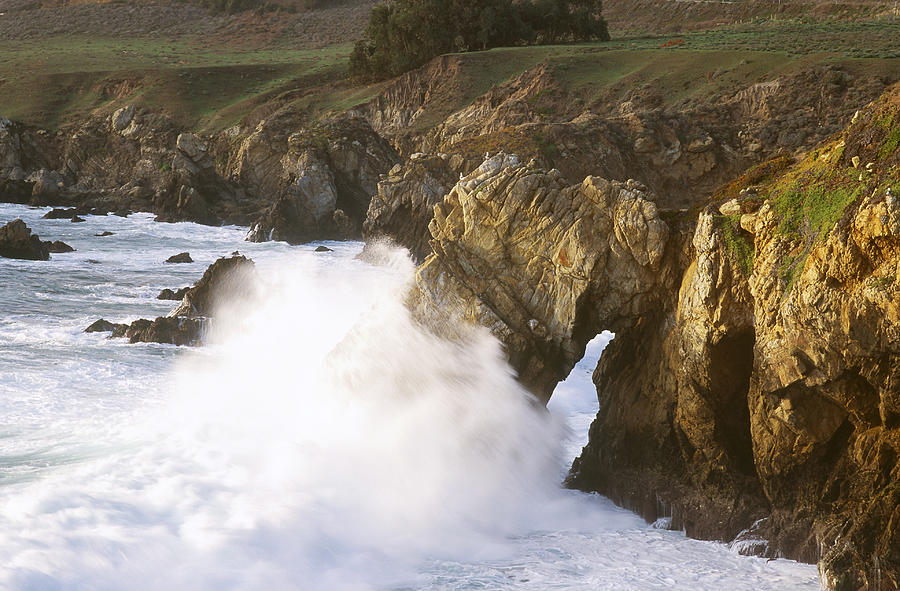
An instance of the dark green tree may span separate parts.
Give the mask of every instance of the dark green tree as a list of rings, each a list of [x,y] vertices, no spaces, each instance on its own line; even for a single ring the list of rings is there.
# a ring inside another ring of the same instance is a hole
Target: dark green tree
[[[558,43],[564,42],[609,39],[606,24],[602,17],[600,0],[393,0],[373,7],[364,39],[357,42],[350,58],[350,74],[355,80],[368,81],[392,77],[420,66],[434,57],[448,52],[482,50],[500,46]]]

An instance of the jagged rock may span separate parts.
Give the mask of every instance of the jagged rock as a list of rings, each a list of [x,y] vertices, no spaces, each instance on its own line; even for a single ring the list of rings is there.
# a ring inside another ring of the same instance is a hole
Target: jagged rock
[[[184,252],[174,255],[173,255],[166,260],[165,263],[177,264],[178,263],[190,263],[194,262],[189,253],[187,252]]]
[[[176,139],[176,148],[193,161],[198,162],[202,160],[207,154],[207,145],[195,135],[191,133],[180,133]]]
[[[80,217],[76,215],[73,215],[70,221],[73,223],[81,223],[86,221],[85,219]]]
[[[738,215],[742,213],[741,209],[741,205],[737,199],[731,199],[719,206],[719,212],[723,215],[727,216]]]
[[[76,249],[65,243],[57,240],[58,241],[48,241],[44,243],[47,247],[50,253],[64,253],[75,252]]]
[[[515,157],[499,153],[456,184],[447,196],[434,207],[434,218],[430,225],[434,253],[427,258],[417,273],[416,288],[410,298],[414,313],[440,333],[454,330],[446,319],[462,318],[475,320],[491,328],[505,346],[512,365],[522,381],[538,398],[546,402],[557,382],[567,374],[582,355],[590,335],[583,332],[585,319],[594,319],[613,331],[629,325],[640,315],[658,306],[661,290],[674,284],[674,278],[662,263],[670,230],[639,183],[617,183],[590,176],[579,185],[569,185],[558,171],[545,172],[520,165]]]
[[[252,297],[256,291],[255,264],[244,256],[234,256],[229,258],[220,258],[209,267],[197,284],[186,292],[181,302],[169,315],[170,317],[179,316],[195,318],[214,315],[217,307],[224,301],[239,303]]]
[[[272,205],[253,223],[247,239],[256,242],[276,240],[297,244],[319,239],[356,237],[372,196],[375,192],[379,176],[392,167],[397,159],[396,152],[361,119],[345,118],[324,123],[315,128],[289,134],[286,140],[286,151],[276,159],[280,166],[267,177],[261,178],[242,169],[240,173],[252,184],[277,196]],[[275,123],[264,125],[241,146],[240,158],[247,164],[254,161],[273,161],[276,157],[271,147],[278,144],[268,137],[278,131]]]
[[[708,210],[699,215],[679,289],[656,316],[646,317],[639,331],[617,333],[593,376],[601,405],[586,447],[573,469],[571,482],[580,488],[599,491],[651,518],[665,505],[677,516],[675,525],[693,536],[726,539],[759,518],[753,535],[766,542],[753,545],[768,556],[784,556],[817,563],[826,589],[896,588],[900,580],[900,396],[900,312],[896,277],[900,268],[900,204],[877,189],[891,179],[877,174],[898,161],[898,152],[884,149],[890,129],[872,124],[900,113],[900,88],[895,87],[837,140],[786,173],[806,183],[836,182],[811,180],[800,172],[815,165],[821,178],[851,168],[853,157],[877,162],[854,203],[833,213],[835,223],[823,235],[785,230],[783,214],[769,202],[740,224],[752,234],[737,235]],[[808,195],[835,189],[829,185],[800,189]],[[741,239],[753,258],[741,260]]]
[[[43,215],[42,218],[47,219],[71,219],[76,216],[77,208],[55,208]]]
[[[396,243],[409,249],[418,262],[431,254],[429,225],[434,213],[434,205],[441,201],[458,180],[458,175],[450,166],[449,159],[438,156],[426,156],[410,160],[407,164],[394,166],[385,179],[378,182],[378,191],[371,201],[363,227],[363,236],[366,241],[387,237]]]
[[[129,105],[116,110],[111,117],[111,122],[113,129],[117,132],[121,132],[127,128],[134,118],[135,110],[135,105]]]
[[[101,318],[93,323],[83,331],[87,333],[104,332],[112,332],[117,330],[124,331],[129,325],[112,323]]]
[[[126,330],[124,336],[129,339],[129,343],[149,342],[178,345],[179,346],[200,344],[203,326],[202,322],[198,319],[181,317],[159,317],[154,320],[139,319],[133,322]]]
[[[194,287],[177,291],[184,296],[178,306],[165,317],[159,317],[154,320],[140,319],[126,325],[101,324],[99,330],[112,330],[111,338],[127,337],[130,343],[151,342],[179,345],[201,345],[204,333],[205,320],[215,315],[223,304],[242,304],[256,293],[254,262],[241,255],[229,258],[221,258],[211,265]],[[168,289],[161,292],[158,299],[172,299],[175,293]]]
[[[265,215],[253,225],[248,236],[248,241],[259,242],[274,240],[297,244],[310,241],[325,234],[334,214],[337,202],[337,192],[333,174],[324,158],[310,150],[301,153],[292,158],[286,156],[283,165],[294,180]]]
[[[21,219],[15,219],[0,228],[0,257],[33,260],[49,260],[49,252],[47,245],[42,242],[36,234],[32,234],[31,231]]]
[[[604,328],[616,332],[594,374],[600,408],[581,456],[573,465],[569,485],[602,493],[651,520],[667,514],[673,527],[695,537],[730,540],[750,528],[757,551],[817,563],[826,589],[895,588],[900,582],[900,302],[900,200],[885,191],[900,160],[893,129],[883,123],[900,117],[900,85],[846,131],[842,141],[821,148],[757,192],[769,198],[746,222],[749,233],[710,205],[693,221],[674,211],[662,217],[641,184],[608,182],[589,176],[581,185],[568,185],[559,174],[499,161],[461,180],[435,208],[430,230],[434,252],[419,268],[409,304],[414,316],[447,338],[465,338],[466,333],[447,317],[485,325],[499,338],[522,383],[543,400],[583,353],[584,343]],[[775,202],[799,182],[802,196],[827,195],[816,207],[833,207],[832,224],[812,227],[797,199]],[[858,186],[846,176],[852,154],[876,164]],[[856,198],[845,209],[836,199],[846,194]],[[756,208],[751,198],[737,204]]]
[[[186,287],[177,290],[173,290],[168,288],[164,289],[158,294],[157,299],[161,300],[165,300],[178,301],[182,300],[186,294],[190,289],[190,287]]]

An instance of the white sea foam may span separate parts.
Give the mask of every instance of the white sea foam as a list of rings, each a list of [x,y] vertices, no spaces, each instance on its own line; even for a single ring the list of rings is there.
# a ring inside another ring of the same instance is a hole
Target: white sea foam
[[[23,216],[49,240],[61,237],[76,246],[80,259],[57,258],[49,263],[0,263],[0,275],[10,280],[0,293],[20,305],[0,318],[0,471],[0,587],[14,589],[213,589],[217,590],[590,589],[816,589],[814,567],[738,556],[723,545],[689,540],[676,532],[655,530],[600,497],[560,489],[561,474],[582,443],[597,405],[589,375],[610,335],[599,336],[546,411],[534,408],[505,363],[498,343],[482,330],[457,343],[438,340],[411,322],[401,302],[414,270],[405,253],[393,252],[388,267],[373,267],[352,258],[359,245],[333,243],[334,253],[313,254],[309,248],[241,244],[242,229],[154,224],[147,217],[97,218],[71,226],[37,219],[38,212],[1,205],[0,210]],[[188,285],[210,261],[237,248],[257,259],[264,296],[243,310],[229,310],[215,323],[212,346],[192,351],[157,345],[129,345],[80,332],[100,305],[110,321],[165,312],[168,304],[153,300],[157,288]],[[191,269],[159,263],[178,250],[190,250],[197,262]],[[96,243],[90,235],[103,227],[118,232],[119,243]],[[38,291],[49,295],[49,304],[29,296]],[[88,257],[107,262],[87,266]]]

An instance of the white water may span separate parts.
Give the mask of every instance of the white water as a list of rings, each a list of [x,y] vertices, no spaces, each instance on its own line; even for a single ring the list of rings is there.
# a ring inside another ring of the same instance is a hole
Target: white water
[[[39,219],[45,211],[0,204],[0,224],[20,216],[44,239],[62,239],[79,250],[44,262],[0,261],[0,589],[416,590],[511,589],[520,590],[739,590],[818,589],[814,566],[738,556],[723,545],[690,540],[677,532],[656,530],[601,497],[563,490],[558,483],[584,440],[597,403],[589,375],[609,335],[598,338],[550,403],[550,414],[533,409],[514,380],[495,341],[481,332],[461,345],[437,341],[410,323],[400,302],[413,268],[400,252],[390,268],[374,268],[352,258],[361,245],[329,243],[334,253],[313,254],[311,247],[242,243],[243,229],[154,224],[149,216],[91,217],[84,224]],[[99,316],[116,322],[165,314],[173,304],[153,299],[160,289],[190,285],[215,258],[238,249],[254,258],[267,296],[255,306],[216,323],[213,346],[191,350],[152,344],[133,345],[80,331]],[[196,262],[188,265],[162,265],[166,257],[188,249]],[[92,236],[105,229],[117,234],[102,238]]]

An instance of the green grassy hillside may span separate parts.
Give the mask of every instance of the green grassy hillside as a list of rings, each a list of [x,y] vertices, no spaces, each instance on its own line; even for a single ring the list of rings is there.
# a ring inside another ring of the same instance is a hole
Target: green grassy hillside
[[[166,38],[148,35],[129,38],[106,38],[83,35],[60,35],[0,41],[0,115],[52,130],[96,110],[105,111],[133,102],[165,111],[184,126],[208,130],[221,129],[254,112],[292,104],[312,118],[344,110],[373,98],[384,86],[355,87],[346,80],[346,60],[352,47],[348,41],[311,49],[284,34],[248,44],[237,28],[227,36],[183,35]],[[462,77],[458,90],[441,102],[440,111],[422,120],[435,123],[491,88],[536,65],[546,63],[566,92],[586,104],[615,99],[639,85],[655,80],[668,91],[664,99],[670,103],[721,94],[753,82],[819,64],[836,64],[851,71],[895,76],[900,70],[900,21],[888,18],[859,22],[807,22],[800,20],[764,21],[684,34],[615,38],[611,42],[560,46],[509,48],[460,55]],[[548,115],[556,107],[549,100]]]

